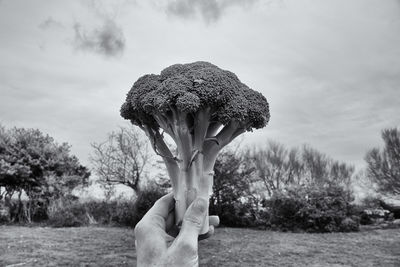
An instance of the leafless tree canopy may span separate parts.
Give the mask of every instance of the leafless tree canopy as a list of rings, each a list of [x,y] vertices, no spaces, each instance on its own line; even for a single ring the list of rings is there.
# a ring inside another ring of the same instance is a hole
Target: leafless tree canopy
[[[276,190],[283,189],[289,185],[315,184],[321,186],[328,183],[333,182],[340,184],[346,187],[350,186],[351,177],[354,171],[354,167],[350,165],[333,160],[324,154],[306,145],[303,146],[301,150],[294,148],[288,149],[282,144],[270,140],[265,147],[249,149],[248,154],[249,159],[253,161],[257,175],[264,185],[270,196]]]
[[[93,163],[95,171],[102,183],[110,185],[111,184],[122,184],[128,186],[133,189],[136,193],[140,191],[140,183],[145,176],[145,169],[149,162],[151,155],[148,147],[148,143],[142,134],[132,126],[128,128],[121,127],[118,131],[112,132],[108,135],[108,139],[102,143],[92,143],[93,153],[91,156],[91,162]]]
[[[388,193],[400,194],[400,131],[396,128],[392,128],[390,129],[386,129],[382,131],[382,138],[385,144],[383,150],[378,149],[380,148],[375,148],[369,151],[366,156],[365,159],[367,163],[367,174],[371,179],[377,183],[381,191]]]

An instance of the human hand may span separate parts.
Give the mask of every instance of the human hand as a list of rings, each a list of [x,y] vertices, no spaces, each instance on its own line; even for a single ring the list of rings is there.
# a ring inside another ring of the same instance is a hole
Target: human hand
[[[208,208],[206,199],[201,198],[196,198],[186,211],[179,234],[174,238],[178,231],[174,223],[174,200],[171,192],[158,200],[135,227],[135,242],[137,253],[137,266],[167,266],[171,267],[175,266],[186,267],[198,266],[198,239]],[[202,237],[207,238],[213,234],[215,226],[219,225],[219,218],[216,216],[209,216],[210,231]]]

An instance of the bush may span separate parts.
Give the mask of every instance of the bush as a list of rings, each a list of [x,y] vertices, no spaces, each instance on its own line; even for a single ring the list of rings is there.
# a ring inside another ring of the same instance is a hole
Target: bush
[[[91,201],[82,203],[75,199],[59,199],[52,202],[49,206],[47,212],[49,219],[48,221],[49,225],[56,227],[70,227],[83,226],[92,223],[96,223],[104,225],[114,224],[124,226],[134,227],[157,200],[165,194],[165,190],[155,186],[149,186],[140,193],[135,201],[127,200],[116,200],[108,202],[104,201],[99,202],[95,201]]]
[[[359,221],[355,215],[353,207],[350,203],[349,193],[339,186],[329,185],[331,186],[321,188],[309,186],[310,187],[296,187],[290,188],[285,191],[276,192],[270,200],[265,202],[266,207],[269,213],[269,224],[274,228],[286,231],[288,230],[293,231],[324,232],[353,231],[358,230]]]
[[[81,203],[77,201],[73,201],[63,200],[60,199],[51,204],[48,211],[49,218],[48,222],[50,226],[57,227],[75,227],[87,225],[89,224],[89,219],[86,207]]]
[[[343,232],[352,232],[359,231],[359,227],[360,223],[359,222],[359,218],[357,217],[351,216],[353,217],[347,217],[343,220],[341,222],[340,227],[340,231]]]
[[[118,224],[124,226],[134,227],[136,224],[136,213],[135,215],[136,210],[135,209],[137,200],[135,201],[126,201],[117,203],[115,211],[113,214],[112,219],[113,222]]]
[[[363,210],[360,214],[360,223],[364,225],[377,224],[387,221],[393,220],[393,214],[390,213],[390,211],[382,209],[383,208],[380,208],[376,209],[367,209]]]
[[[259,223],[260,219],[260,215],[255,208],[252,203],[248,202],[244,203],[238,200],[231,203],[223,203],[217,206],[211,203],[209,213],[213,215],[214,214],[218,214],[221,224],[222,225],[230,227],[255,227],[260,225],[263,223]]]
[[[96,222],[97,223],[103,225],[113,224],[113,219],[114,213],[116,213],[118,209],[118,206],[119,202],[115,201],[92,201],[86,202],[82,204],[86,206],[86,208],[90,214]]]
[[[4,205],[1,201],[0,199],[0,224],[5,224],[10,222],[10,213],[9,208]]]
[[[32,221],[37,222],[41,222],[45,221],[49,219],[47,211],[48,211],[46,202],[41,201],[34,201],[32,207]]]

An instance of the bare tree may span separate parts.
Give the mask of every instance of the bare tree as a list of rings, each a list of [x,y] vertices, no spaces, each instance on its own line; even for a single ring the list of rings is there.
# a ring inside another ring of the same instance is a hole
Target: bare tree
[[[265,148],[255,148],[249,153],[251,154],[250,158],[252,158],[259,177],[267,190],[269,195],[272,195],[273,191],[280,189],[289,182],[289,178],[286,172],[289,167],[287,158],[289,154],[287,148],[283,145],[277,142],[269,141]]]
[[[377,183],[379,187],[380,191],[385,193],[400,194],[400,130],[396,128],[392,128],[390,129],[386,129],[382,131],[382,138],[384,142],[384,147],[381,151],[379,148],[375,148],[369,151],[366,156],[365,159],[367,163],[367,175]]]
[[[151,156],[148,144],[142,134],[132,126],[128,128],[122,127],[117,131],[109,133],[107,141],[100,143],[92,143],[93,153],[91,156],[91,162],[93,163],[95,171],[99,177],[101,183],[110,185],[123,184],[133,189],[136,193],[140,192],[140,183],[145,176],[145,170]]]
[[[351,178],[353,175],[355,169],[353,165],[350,165],[344,162],[340,162],[331,158],[325,154],[318,151],[319,150],[314,149],[307,145],[304,145],[302,151],[302,159],[304,166],[304,171],[303,175],[305,179],[304,183],[310,183],[315,184],[319,186],[323,186],[328,184],[333,183],[340,185],[347,189],[350,189]]]
[[[351,179],[354,173],[355,169],[353,165],[349,165],[343,162],[333,161],[332,161],[330,165],[330,170],[329,179],[330,181],[340,185],[349,190],[350,190],[351,186],[352,179]]]
[[[287,174],[287,179],[289,183],[294,184],[300,184],[304,170],[304,165],[301,159],[301,155],[299,149],[295,148],[291,148],[289,152],[287,157],[287,161],[285,163],[285,167]]]
[[[268,194],[271,195],[276,190],[283,189],[289,185],[314,184],[319,186],[323,186],[332,183],[339,184],[348,189],[350,188],[350,181],[355,167],[332,159],[326,155],[306,145],[300,150],[296,148],[288,149],[283,145],[273,141],[269,141],[266,147],[259,148],[255,148],[247,153],[249,158],[253,163],[260,181],[264,184]]]
[[[304,177],[307,183],[312,183],[320,185],[324,184],[324,183],[328,177],[329,171],[329,158],[325,155],[307,145],[304,145],[302,151],[302,159],[304,163]]]

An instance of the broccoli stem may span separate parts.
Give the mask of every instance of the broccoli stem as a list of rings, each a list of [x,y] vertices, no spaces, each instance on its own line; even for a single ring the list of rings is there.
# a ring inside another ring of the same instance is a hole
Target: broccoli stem
[[[205,108],[198,111],[194,114],[190,114],[185,112],[180,112],[171,106],[171,116],[165,116],[159,115],[155,117],[162,129],[172,137],[176,144],[178,153],[178,157],[174,157],[158,130],[152,129],[148,126],[142,127],[152,142],[152,146],[156,153],[162,157],[171,180],[175,201],[175,223],[180,227],[186,210],[196,197],[202,197],[208,201],[212,192],[213,180],[213,171],[215,162],[218,154],[221,149],[228,144],[237,136],[244,132],[245,128],[239,125],[239,123],[232,121],[227,124],[218,132],[222,124],[218,122],[214,122],[210,123],[211,113],[211,108]],[[207,233],[209,229],[208,217],[208,213],[201,230],[201,234]]]
[[[204,161],[202,152],[197,155],[195,160],[193,160],[189,168],[186,168],[186,165],[183,165],[183,161],[180,165],[179,185],[176,191],[175,200],[176,200],[175,209],[175,216],[176,224],[180,225],[183,219],[184,214],[188,206],[194,201],[196,197],[202,197],[208,201],[212,190],[213,175],[210,176],[209,173],[205,174],[204,171],[203,161]],[[209,229],[208,218],[208,211],[207,213],[207,217],[205,221],[201,230],[201,234],[207,233]]]

